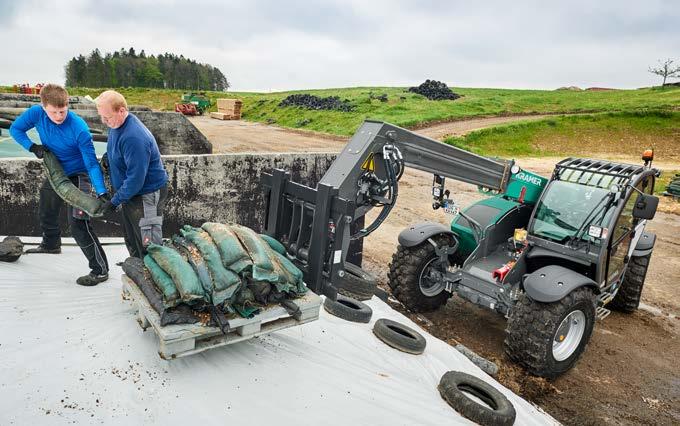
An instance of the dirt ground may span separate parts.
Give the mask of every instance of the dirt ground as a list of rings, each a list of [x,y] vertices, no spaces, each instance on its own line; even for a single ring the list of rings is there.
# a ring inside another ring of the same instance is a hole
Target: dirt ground
[[[677,203],[664,199],[654,220],[649,224],[648,229],[657,234],[657,241],[647,277],[640,311],[630,315],[613,313],[603,321],[598,321],[589,345],[583,356],[572,370],[555,380],[550,381],[531,376],[507,360],[503,353],[505,318],[454,297],[443,307],[433,313],[423,314],[406,313],[430,333],[451,344],[462,343],[483,356],[497,363],[501,369],[498,381],[539,406],[565,424],[680,424],[680,374],[676,363],[680,348],[680,299],[677,288],[680,277],[680,216],[668,212],[677,212]],[[386,222],[364,241],[364,267],[378,276],[381,287],[387,290],[386,273],[400,231],[410,224],[426,220],[448,224],[450,220],[442,210],[432,211],[430,198],[432,175],[408,169],[400,181],[399,201]],[[321,138],[317,135],[301,132],[292,133],[283,129],[254,123],[221,121],[198,117],[191,120],[213,142],[215,153],[230,152],[339,151],[345,143],[340,138]],[[527,117],[501,117],[440,124],[418,131],[436,139],[452,134],[460,135],[472,130]],[[473,186],[450,181],[447,186],[456,202],[464,206],[481,197]],[[559,158],[524,158],[515,160],[524,168],[548,177]],[[661,169],[680,169],[680,162],[654,164]],[[612,158],[611,154],[603,154],[607,158],[638,163],[638,156]],[[392,305],[403,312],[403,307],[395,299],[389,299]],[[597,153],[587,153],[591,157],[598,157]]]
[[[224,120],[211,119],[208,115],[188,117],[191,122],[204,134],[213,145],[213,154],[244,152],[340,152],[348,139],[304,131],[297,132],[273,126],[257,123],[238,120]]]

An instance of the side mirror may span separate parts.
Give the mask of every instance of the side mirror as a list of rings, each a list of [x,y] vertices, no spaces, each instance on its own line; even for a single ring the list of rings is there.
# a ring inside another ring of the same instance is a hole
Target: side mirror
[[[634,207],[632,214],[634,218],[650,220],[654,218],[658,205],[659,201],[658,197],[652,195],[644,194],[639,194]]]

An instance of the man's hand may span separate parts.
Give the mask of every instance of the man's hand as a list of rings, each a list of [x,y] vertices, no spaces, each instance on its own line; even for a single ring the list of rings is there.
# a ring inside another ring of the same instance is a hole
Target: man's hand
[[[45,152],[49,152],[49,151],[45,146],[37,144],[34,143],[29,149],[29,151],[33,153],[38,159],[43,159],[44,155]]]
[[[102,213],[105,214],[109,213],[113,213],[117,211],[117,206],[113,205],[111,201],[109,200],[104,203],[101,209]]]
[[[109,165],[107,153],[104,153],[100,161],[100,166],[102,170],[105,174],[109,173]]]

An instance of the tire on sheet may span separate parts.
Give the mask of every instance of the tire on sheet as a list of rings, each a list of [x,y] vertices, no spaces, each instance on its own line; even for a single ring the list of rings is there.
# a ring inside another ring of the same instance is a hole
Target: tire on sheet
[[[426,347],[426,340],[422,335],[413,329],[393,320],[383,318],[376,321],[373,328],[373,333],[381,340],[388,345],[401,351],[413,354],[422,354]]]
[[[466,418],[482,425],[507,426],[514,424],[516,412],[511,402],[499,391],[484,380],[466,373],[455,371],[449,371],[442,376],[438,388],[441,396],[452,408]],[[466,393],[474,396],[485,403],[479,403],[466,395]]]
[[[330,314],[342,319],[353,322],[364,323],[368,323],[372,316],[372,309],[365,304],[357,300],[338,294],[336,302],[329,298],[326,298],[324,305],[324,309]]]

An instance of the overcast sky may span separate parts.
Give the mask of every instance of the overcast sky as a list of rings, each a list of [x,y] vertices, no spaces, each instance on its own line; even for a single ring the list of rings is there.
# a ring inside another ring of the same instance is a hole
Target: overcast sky
[[[360,86],[406,86],[418,84],[428,78],[444,81],[452,86],[554,89],[561,86],[635,88],[660,83],[660,79],[646,71],[661,59],[672,58],[680,66],[680,0],[612,1],[541,1],[331,0],[327,1],[283,0],[213,0],[158,1],[138,0],[61,0],[57,1],[19,0],[0,0],[0,85],[45,82],[65,83],[64,66],[73,56],[86,55],[97,47],[104,53],[131,47],[152,54],[171,52],[219,67],[232,85],[232,90],[259,91]]]

